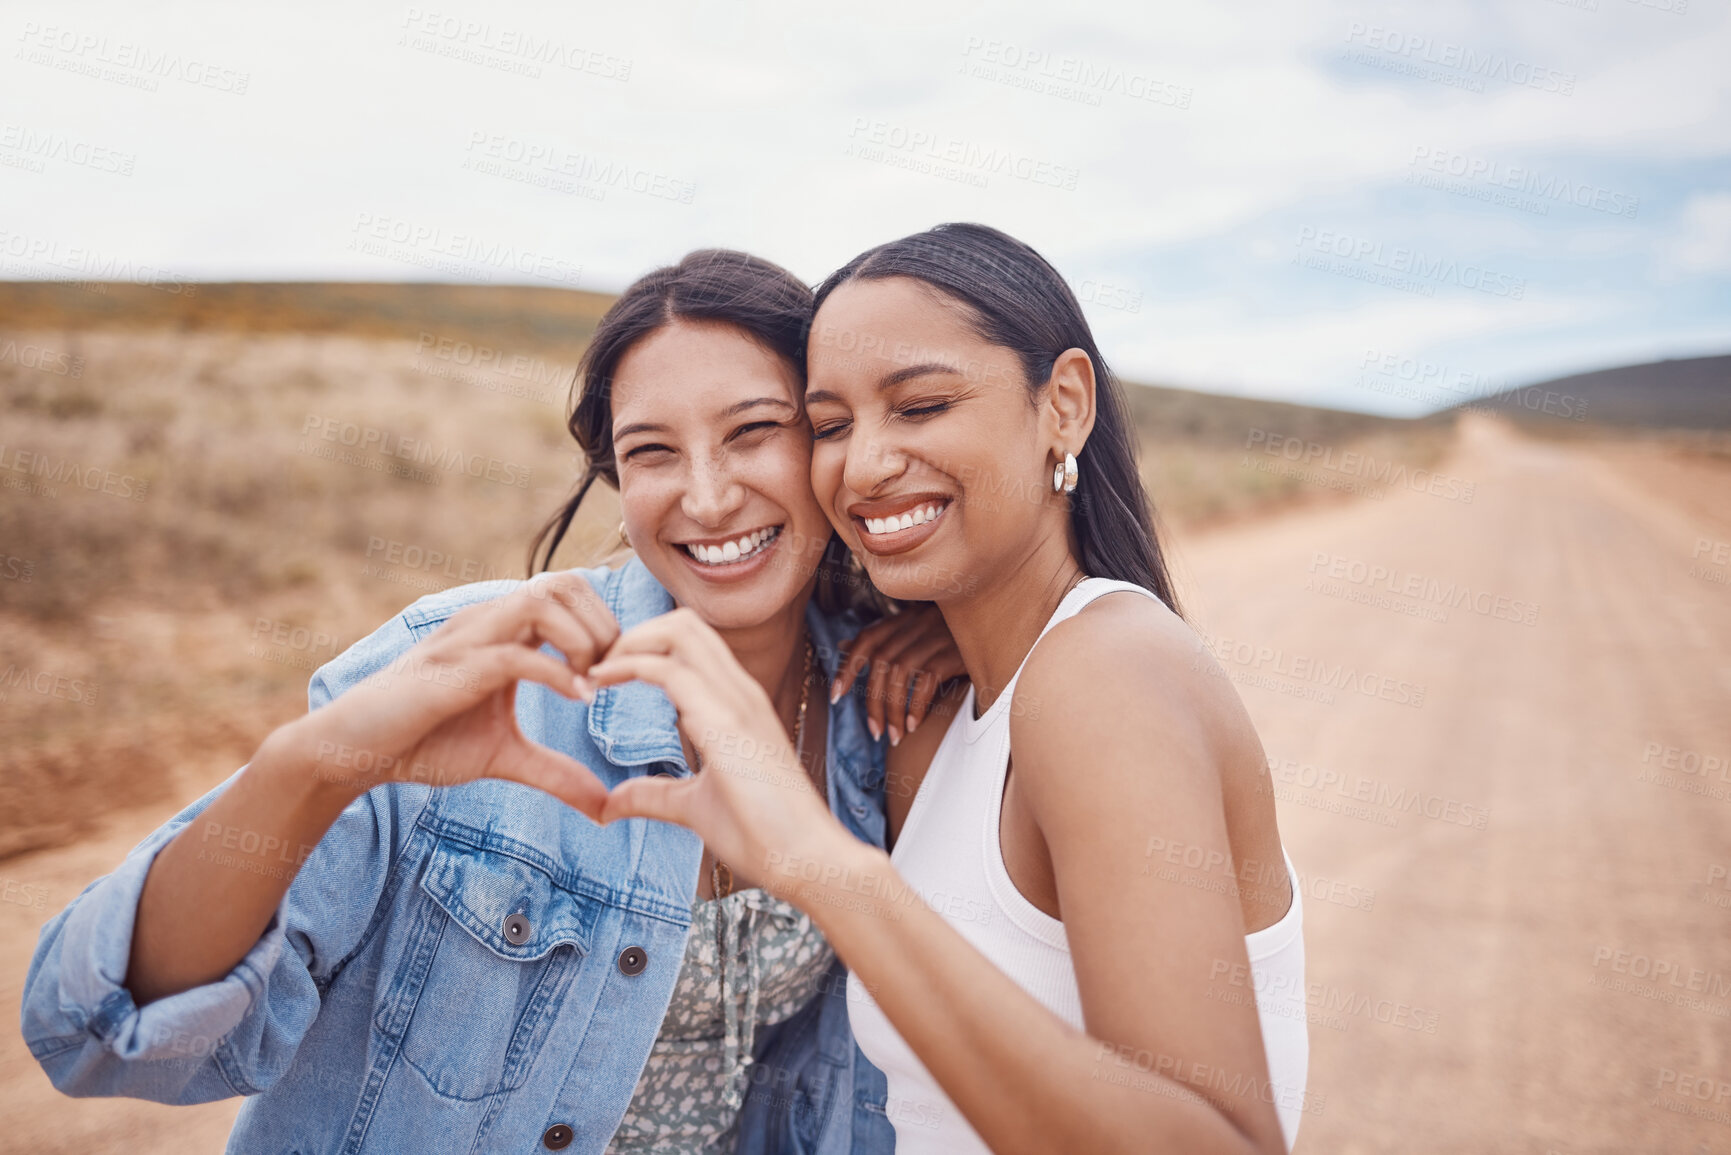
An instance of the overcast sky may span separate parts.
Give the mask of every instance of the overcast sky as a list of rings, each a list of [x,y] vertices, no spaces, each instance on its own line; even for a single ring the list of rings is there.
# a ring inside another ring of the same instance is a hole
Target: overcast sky
[[[460,5],[6,4],[0,7],[0,277],[26,278],[458,280],[618,289],[646,270],[701,245],[746,247],[815,281],[865,247],[949,219],[991,222],[1040,248],[1082,295],[1108,357],[1131,379],[1387,412],[1435,409],[1457,392],[1658,357],[1731,351],[1731,17],[1727,0],[1496,0],[1450,5],[1308,0],[1255,5],[862,3],[839,15],[808,3],[469,3]]]

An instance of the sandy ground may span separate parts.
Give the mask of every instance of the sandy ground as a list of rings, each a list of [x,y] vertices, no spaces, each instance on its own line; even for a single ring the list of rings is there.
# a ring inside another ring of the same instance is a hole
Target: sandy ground
[[[1731,541],[1731,472],[1618,468],[1607,455],[1517,439],[1495,423],[1469,423],[1445,472],[1474,485],[1471,503],[1410,492],[1213,535],[1181,550],[1195,618],[1239,684],[1272,760],[1283,837],[1305,880],[1313,1093],[1325,1097],[1300,1127],[1300,1152],[1731,1152],[1731,824],[1731,770],[1695,773],[1703,755],[1731,760],[1731,591],[1727,568],[1692,559],[1700,540]],[[1348,665],[1395,681],[1390,700],[1344,688],[1329,702],[1302,698],[1301,662]],[[1415,581],[1487,592],[1489,615],[1390,594]],[[1259,665],[1235,644],[1244,638],[1282,651]],[[1650,975],[1663,962],[1680,974],[1681,987]],[[1413,607],[1448,610],[1444,621],[1411,614]],[[1392,571],[1371,584],[1369,566]]]
[[[1253,713],[1270,755],[1283,835],[1304,880],[1312,1027],[1311,1103],[1299,1136],[1299,1152],[1731,1153],[1731,699],[1731,564],[1714,564],[1715,543],[1731,542],[1731,471],[1706,465],[1649,467],[1636,455],[1523,440],[1496,423],[1468,422],[1441,487],[1471,501],[1409,490],[1295,513],[1178,542],[1176,555],[1191,614]],[[1,1152],[220,1151],[235,1104],[173,1109],[124,1101],[70,1101],[54,1093],[13,1030],[0,1035]],[[173,808],[125,813],[83,844],[0,862],[0,1009],[15,1024],[22,976],[39,926]]]

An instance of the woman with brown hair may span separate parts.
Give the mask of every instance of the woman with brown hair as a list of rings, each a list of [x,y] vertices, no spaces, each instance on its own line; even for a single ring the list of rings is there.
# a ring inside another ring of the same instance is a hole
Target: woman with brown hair
[[[580,488],[539,540],[542,571],[594,480],[617,486],[634,558],[624,565],[465,585],[422,598],[313,675],[309,713],[269,733],[246,766],[157,831],[43,928],[23,995],[23,1034],[55,1085],[71,1095],[125,1095],[178,1104],[245,1095],[230,1151],[469,1153],[476,1150],[889,1152],[882,1076],[858,1054],[847,1025],[844,972],[814,922],[788,903],[746,886],[692,833],[656,823],[594,824],[609,787],[642,775],[688,776],[695,763],[668,699],[648,686],[595,687],[586,673],[624,631],[681,607],[725,645],[791,752],[806,788],[852,837],[883,845],[883,743],[869,735],[862,694],[831,702],[828,689],[845,657],[869,665],[873,651],[919,653],[938,680],[960,669],[934,614],[898,614],[849,655],[845,643],[877,611],[810,491],[811,436],[802,401],[811,291],[782,268],[738,252],[703,251],[640,279],[608,312],[583,358],[571,428],[590,461]],[[922,715],[933,677],[911,705]]]

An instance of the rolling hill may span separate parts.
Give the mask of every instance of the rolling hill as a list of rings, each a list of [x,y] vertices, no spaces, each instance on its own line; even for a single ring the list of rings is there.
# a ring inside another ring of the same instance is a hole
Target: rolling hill
[[[1545,414],[1555,415],[1567,404],[1585,403],[1587,423],[1645,429],[1731,430],[1731,354],[1635,364],[1561,377],[1510,390],[1455,407],[1487,409],[1526,420]]]

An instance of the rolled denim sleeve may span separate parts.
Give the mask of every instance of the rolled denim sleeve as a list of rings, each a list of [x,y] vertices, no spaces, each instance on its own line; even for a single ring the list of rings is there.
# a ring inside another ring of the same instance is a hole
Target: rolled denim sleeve
[[[177,1105],[257,1093],[281,1076],[319,1011],[324,989],[367,935],[387,879],[428,792],[424,786],[394,785],[373,788],[349,805],[308,856],[259,940],[225,977],[139,1007],[123,983],[128,970],[134,922],[146,877],[158,852],[186,828],[219,854],[224,832],[198,828],[201,813],[240,776],[245,767],[140,842],[111,874],[97,880],[43,927],[27,974],[20,1011],[24,1039],[56,1088],[72,1096],[128,1096]],[[309,704],[316,710],[413,644],[414,635],[400,615],[319,669],[309,685]]]

